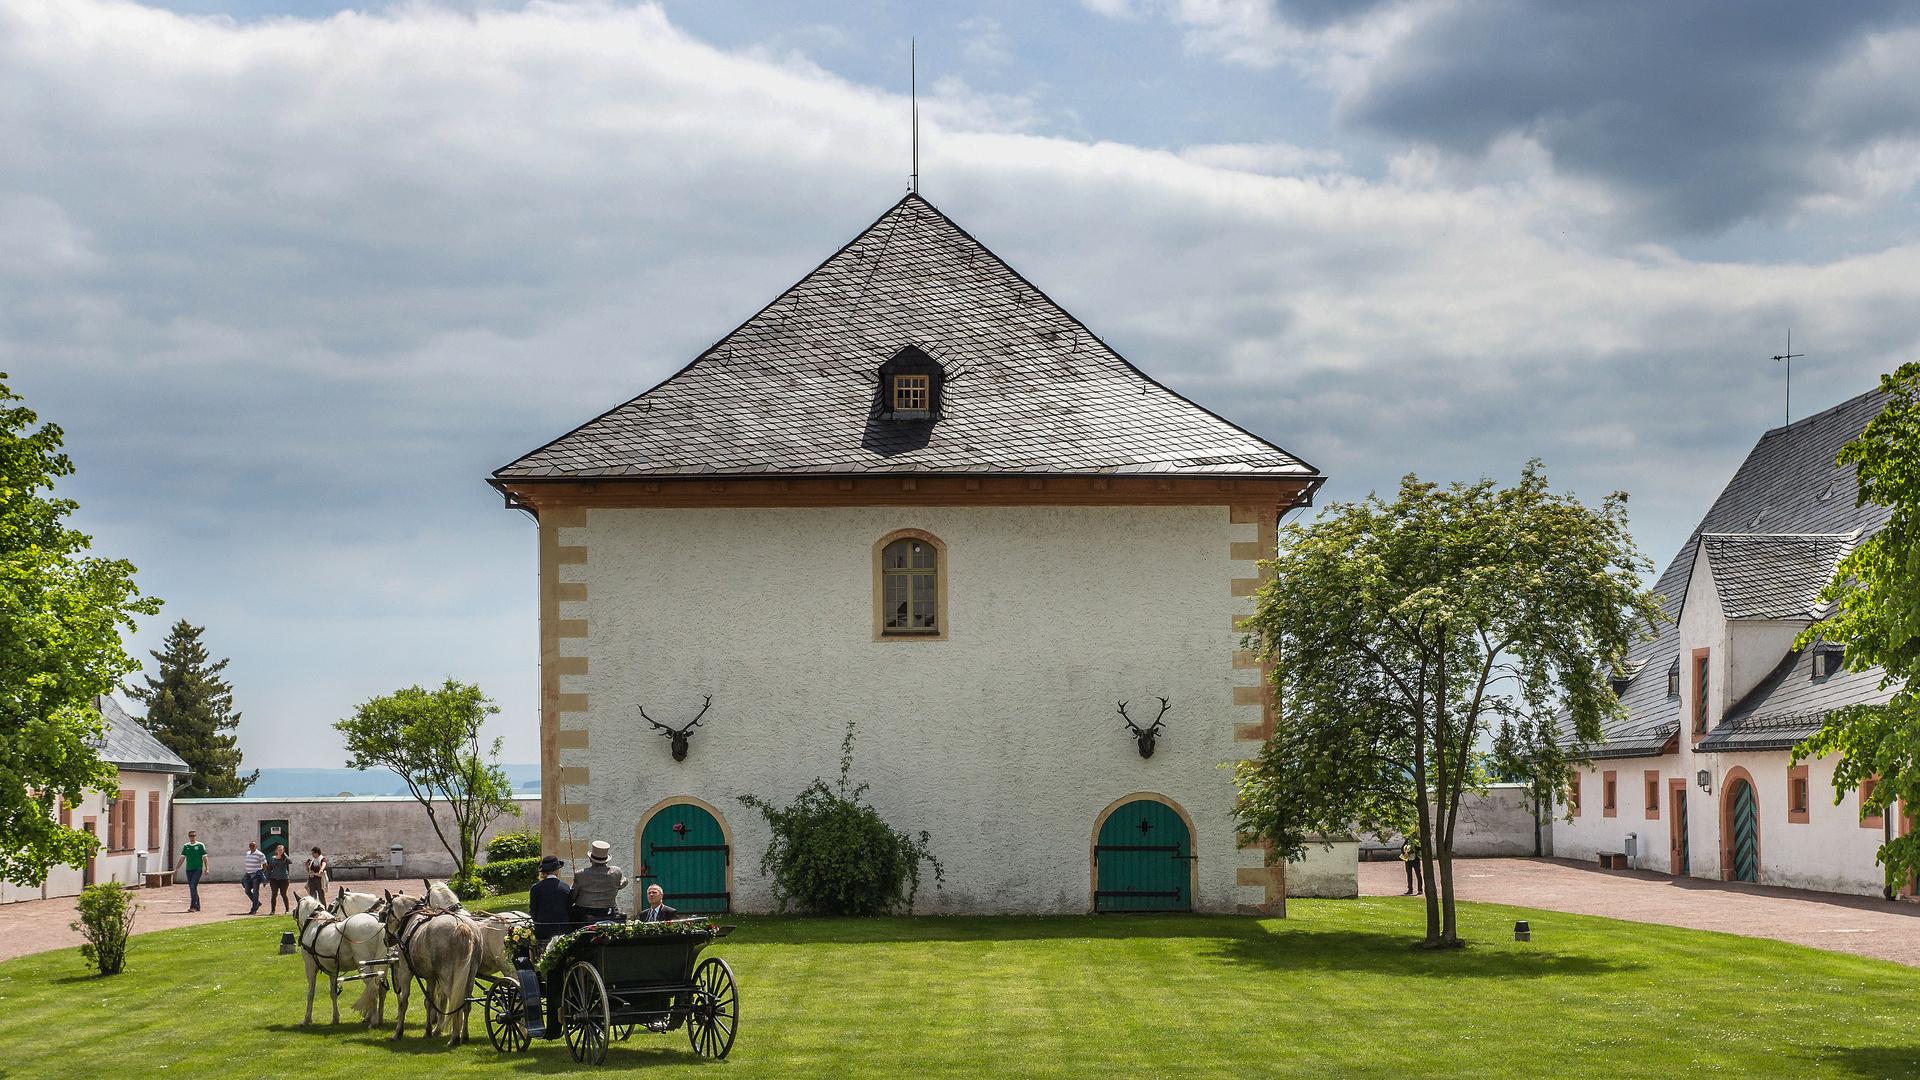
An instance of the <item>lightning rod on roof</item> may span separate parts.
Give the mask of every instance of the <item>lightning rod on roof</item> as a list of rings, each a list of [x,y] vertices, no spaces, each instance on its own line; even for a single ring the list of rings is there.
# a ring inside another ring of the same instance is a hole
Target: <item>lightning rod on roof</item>
[[[919,131],[917,105],[917,40],[910,37],[910,106],[911,128],[911,159],[910,192],[918,193],[918,177]]]
[[[1777,362],[1785,361],[1786,366],[1785,415],[1787,426],[1791,425],[1791,359],[1804,356],[1804,354],[1796,354],[1791,352],[1791,331],[1789,327],[1786,334],[1787,346],[1783,354],[1770,357]]]

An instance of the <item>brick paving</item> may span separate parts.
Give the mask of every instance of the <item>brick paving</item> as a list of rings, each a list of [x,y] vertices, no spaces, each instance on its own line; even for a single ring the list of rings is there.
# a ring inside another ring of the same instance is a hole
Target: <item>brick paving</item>
[[[202,903],[200,912],[189,912],[188,890],[184,884],[158,889],[137,889],[132,892],[141,907],[135,915],[134,934],[248,917],[249,901],[238,882],[201,884],[200,890]],[[0,905],[0,960],[62,948],[77,947],[83,940],[80,934],[67,928],[76,917],[74,896]],[[283,911],[273,919],[284,929],[292,930],[293,924]],[[266,920],[269,911],[264,901],[257,919]],[[289,891],[296,899],[302,889],[297,886]]]
[[[1531,858],[1459,860],[1454,867],[1456,898],[1766,938],[1920,967],[1920,903],[1675,877],[1649,871],[1602,871],[1593,863]],[[1360,890],[1363,896],[1400,895],[1406,887],[1403,866],[1397,861],[1360,863]]]

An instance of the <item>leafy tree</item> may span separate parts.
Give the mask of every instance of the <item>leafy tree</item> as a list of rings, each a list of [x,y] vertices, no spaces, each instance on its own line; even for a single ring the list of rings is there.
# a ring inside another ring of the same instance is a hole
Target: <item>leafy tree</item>
[[[39,886],[51,865],[79,864],[98,849],[98,840],[86,832],[58,825],[57,803],[78,803],[86,790],[114,791],[116,770],[98,757],[105,722],[90,705],[94,696],[114,692],[122,678],[140,667],[124,650],[121,633],[134,631],[133,615],[157,613],[161,601],[140,596],[131,563],[86,555],[92,540],[64,523],[77,508],[75,501],[49,497],[55,479],[73,474],[71,460],[61,451],[63,431],[52,422],[35,428],[39,418],[7,387],[0,372],[0,877],[19,886]]]
[[[1567,740],[1540,737],[1545,718],[1562,712],[1575,747],[1599,740],[1602,722],[1619,708],[1608,683],[1640,631],[1661,617],[1657,601],[1638,586],[1647,565],[1628,535],[1624,494],[1613,494],[1597,510],[1550,491],[1536,461],[1528,464],[1517,487],[1498,490],[1490,480],[1444,488],[1406,476],[1396,498],[1330,506],[1313,524],[1289,526],[1247,627],[1271,670],[1278,705],[1274,732],[1256,759],[1239,764],[1237,811],[1244,835],[1268,842],[1268,860],[1298,858],[1315,833],[1389,830],[1418,838],[1427,882],[1427,946],[1457,946],[1451,849],[1462,793],[1485,785],[1483,742],[1503,722],[1511,739],[1547,749],[1532,769],[1558,793],[1568,784],[1571,750],[1554,749]]]
[[[485,894],[474,867],[480,837],[498,817],[520,815],[506,773],[496,764],[502,741],[496,737],[483,759],[479,733],[489,717],[501,711],[478,687],[448,678],[439,689],[428,690],[415,686],[370,699],[357,707],[353,716],[333,724],[345,736],[349,768],[385,767],[400,775],[425,810],[438,837],[459,868],[451,887],[464,898]],[[451,839],[436,804],[444,805],[453,820]]]
[[[919,863],[923,860],[932,863],[937,889],[943,878],[943,865],[930,853],[930,834],[924,830],[916,837],[889,826],[874,807],[861,801],[866,783],[847,791],[855,726],[850,720],[843,741],[838,785],[831,789],[819,777],[788,806],[782,809],[752,794],[739,796],[740,802],[763,813],[773,835],[759,867],[761,874],[772,879],[781,911],[793,900],[814,914],[867,916],[887,913],[903,902],[910,912],[920,881]]]
[[[239,798],[259,777],[258,769],[243,777],[237,773],[242,761],[236,731],[242,715],[233,708],[232,686],[220,677],[230,660],[213,661],[201,638],[205,630],[182,619],[173,625],[161,651],[149,651],[158,665],[158,677],[147,676],[147,686],[129,692],[148,706],[144,724],[158,739],[187,763],[191,772],[175,795],[182,798]]]
[[[1857,505],[1877,504],[1892,510],[1885,528],[1860,542],[1839,564],[1821,599],[1834,605],[1833,616],[1804,630],[1796,644],[1801,649],[1821,639],[1844,646],[1844,667],[1855,672],[1883,669],[1882,687],[1899,687],[1886,705],[1851,704],[1827,714],[1821,731],[1794,749],[1794,762],[1837,753],[1834,780],[1836,806],[1869,781],[1875,781],[1863,804],[1863,814],[1891,814],[1896,802],[1909,809],[1920,803],[1920,701],[1914,681],[1920,673],[1920,363],[1909,363],[1882,378],[1881,389],[1891,397],[1887,406],[1838,456],[1837,464],[1858,469]],[[1920,872],[1920,831],[1884,842],[1877,853],[1891,883]]]

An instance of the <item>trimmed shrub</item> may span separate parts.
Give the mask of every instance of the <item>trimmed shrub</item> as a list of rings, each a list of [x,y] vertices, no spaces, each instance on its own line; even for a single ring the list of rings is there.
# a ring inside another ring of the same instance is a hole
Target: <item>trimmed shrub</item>
[[[475,868],[478,877],[496,893],[511,893],[528,890],[537,879],[540,857],[514,858],[491,861]]]
[[[819,778],[783,810],[753,795],[741,795],[740,802],[763,813],[774,836],[759,865],[762,876],[771,877],[781,912],[792,902],[815,914],[867,916],[887,913],[903,902],[910,912],[917,892],[922,859],[933,865],[936,889],[944,878],[941,863],[929,852],[930,834],[923,830],[917,837],[891,828],[872,806],[861,801],[866,783],[847,791],[855,724],[849,720],[843,741],[838,788],[830,788]]]
[[[542,855],[540,838],[537,833],[524,829],[498,833],[487,843],[486,850],[489,863],[530,858],[538,859]]]
[[[448,887],[462,902],[482,899],[489,895],[489,888],[478,872],[478,867],[471,867],[466,874],[456,876],[448,882]]]
[[[70,923],[70,929],[84,934],[85,942],[80,949],[82,957],[97,966],[102,976],[116,975],[122,970],[129,939],[138,905],[130,891],[117,882],[107,882],[86,887],[77,901],[78,920]]]

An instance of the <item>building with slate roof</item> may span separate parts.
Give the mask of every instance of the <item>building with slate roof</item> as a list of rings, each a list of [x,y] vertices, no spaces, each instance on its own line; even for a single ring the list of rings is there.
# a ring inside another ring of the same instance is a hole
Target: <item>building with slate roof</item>
[[[1574,821],[1554,824],[1555,853],[1582,858],[1633,847],[1636,866],[1672,873],[1838,892],[1878,894],[1887,886],[1874,854],[1892,826],[1880,817],[1863,818],[1857,791],[1835,806],[1832,758],[1791,765],[1791,748],[1817,731],[1828,711],[1851,702],[1881,703],[1891,698],[1879,671],[1847,672],[1837,646],[1792,647],[1801,630],[1829,614],[1818,598],[1842,557],[1886,522],[1886,508],[1858,505],[1855,472],[1837,465],[1836,456],[1885,406],[1885,397],[1876,390],[1763,435],[1656,584],[1670,621],[1657,640],[1640,645],[1630,656],[1631,680],[1618,690],[1628,716],[1608,727],[1604,743],[1591,751],[1595,767],[1576,775]]]
[[[171,840],[169,826],[175,781],[190,771],[186,763],[160,742],[112,696],[95,697],[94,706],[106,723],[106,735],[97,748],[102,758],[119,769],[116,789],[109,793],[87,792],[80,804],[60,810],[62,824],[94,833],[102,841],[98,855],[81,866],[54,867],[41,887],[27,888],[0,882],[0,903],[78,895],[85,885],[105,880],[140,885],[146,873],[163,871],[168,865],[167,853]]]
[[[1310,463],[1157,384],[919,195],[910,193],[830,258],[670,378],[493,472],[490,484],[538,520],[544,844],[576,859],[597,839],[683,911],[767,910],[776,900],[756,868],[770,833],[741,795],[787,802],[818,776],[835,776],[842,736],[854,722],[853,777],[893,826],[930,835],[947,880],[919,896],[918,911],[1279,910],[1286,894],[1355,892],[1351,843],[1283,872],[1234,842],[1231,776],[1217,764],[1255,753],[1272,720],[1258,666],[1234,646],[1281,516],[1309,502],[1324,479]]]

